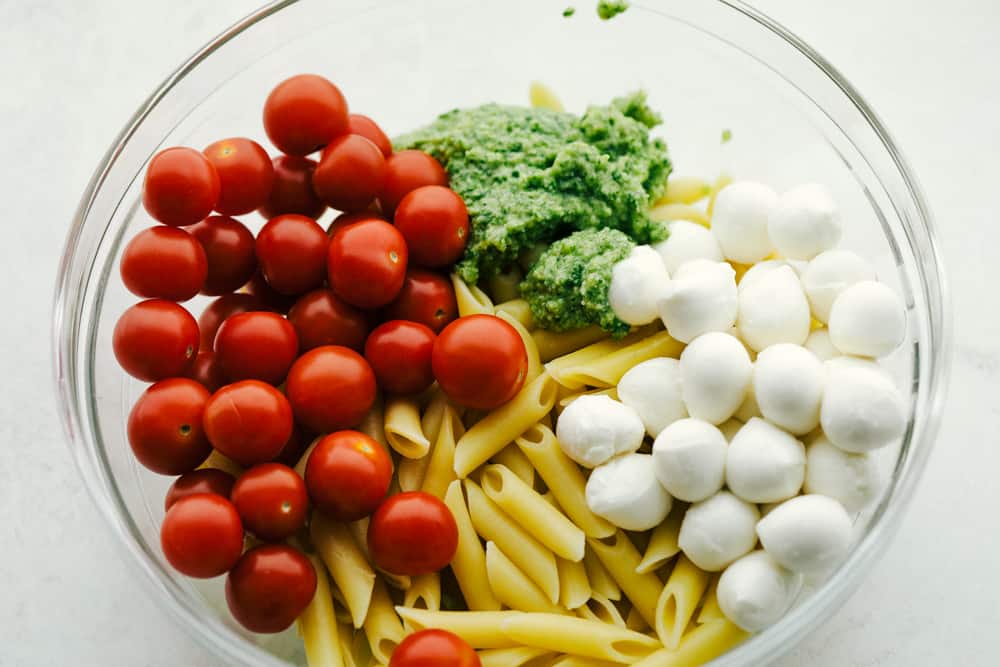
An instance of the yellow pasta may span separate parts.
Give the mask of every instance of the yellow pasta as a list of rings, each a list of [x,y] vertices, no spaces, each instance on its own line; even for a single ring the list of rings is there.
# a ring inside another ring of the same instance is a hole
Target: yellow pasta
[[[583,560],[586,572],[593,594],[597,594],[612,600],[621,600],[621,589],[608,572],[593,550],[588,546]]]
[[[550,663],[547,667],[617,667],[620,663],[581,656],[566,655],[561,657]]]
[[[584,328],[562,332],[557,332],[541,329],[532,330],[532,336],[539,351],[540,357],[543,363],[572,353],[604,339],[608,338],[610,334],[596,325],[592,325]]]
[[[621,349],[627,345],[630,337],[620,340],[614,340],[606,338],[552,359],[545,364],[546,370],[556,378],[560,378],[566,370],[578,367],[604,357]],[[576,387],[563,382],[559,382],[573,390],[580,390],[582,386]]]
[[[396,466],[396,477],[400,491],[405,492],[417,491],[421,489],[428,465],[431,457],[430,451],[428,454],[416,459],[401,457]]]
[[[387,448],[389,446],[384,429],[385,411],[385,403],[381,395],[377,395],[373,405],[363,419],[357,430],[367,435]]]
[[[356,635],[352,623],[337,623],[337,638],[344,667],[366,667],[371,660],[370,651],[367,647],[367,641],[362,641],[365,648],[366,658],[363,663],[357,659],[354,648]],[[363,633],[360,634],[363,640]]]
[[[707,586],[710,575],[693,564],[682,554],[674,567],[667,582],[658,598],[655,621],[652,625],[661,641],[667,648],[675,648],[679,646],[682,637],[696,609]]]
[[[329,519],[318,512],[313,512],[310,524],[310,535],[317,552],[329,571],[332,578],[343,597],[346,606],[350,612],[353,623],[356,628],[361,627],[368,613],[371,603],[376,580],[376,575],[346,525]]]
[[[455,480],[454,463],[456,440],[464,435],[464,427],[458,415],[450,405],[445,408],[444,414],[433,449],[430,455],[425,476],[422,485],[422,490],[439,498],[443,498],[451,482]]]
[[[488,281],[489,293],[493,302],[504,302],[516,299],[520,297],[520,283],[524,277],[521,271],[518,267],[514,266],[508,270],[490,277]]]
[[[505,313],[522,324],[524,328],[530,331],[534,328],[534,322],[530,307],[527,301],[522,298],[515,298],[495,305],[495,314],[499,315]]]
[[[655,628],[657,602],[662,583],[654,573],[638,574],[635,569],[641,559],[640,554],[622,531],[618,531],[613,538],[606,541],[588,539],[588,545],[594,552],[625,595],[650,626]]]
[[[557,652],[595,658],[619,663],[632,664],[660,647],[660,643],[651,637],[609,624],[564,615],[515,612],[511,615],[505,615],[500,622],[500,628],[503,635],[519,644],[534,646]]]
[[[506,466],[509,469],[529,487],[533,487],[535,482],[535,471],[534,467],[517,445],[512,442],[490,459],[491,462]]]
[[[540,375],[543,369],[541,363],[537,347],[528,329],[510,314],[501,311],[497,313],[497,317],[503,320],[512,326],[518,333],[524,344],[528,361],[525,382],[527,383],[532,381]]]
[[[478,654],[480,659],[481,667],[535,667],[536,664],[540,667],[548,661],[538,661],[550,655],[545,649],[523,646],[503,649],[488,649],[479,651]]]
[[[462,489],[461,482],[455,481],[449,485],[444,497],[444,502],[454,516],[458,529],[458,542],[456,551],[451,563],[451,567],[468,608],[475,611],[492,611],[501,609],[501,605],[493,593],[488,582],[484,550],[471,520]]]
[[[712,195],[713,185],[701,177],[681,176],[671,175],[664,196],[655,203],[667,203],[693,204]]]
[[[392,601],[382,580],[378,579],[375,584],[370,607],[364,622],[364,631],[373,657],[382,664],[388,664],[392,654],[396,647],[406,634],[400,619],[395,612]]]
[[[316,573],[316,589],[312,599],[297,621],[298,628],[303,640],[307,663],[311,667],[343,667],[344,665],[338,634],[338,627],[333,604],[327,572],[321,561],[314,556],[308,556]]]
[[[486,546],[486,564],[488,580],[495,595],[502,604],[512,609],[528,612],[539,612],[562,613],[560,608],[546,597],[545,593],[513,563],[491,540]]]
[[[421,417],[421,430],[429,440],[433,442],[437,437],[445,409],[450,403],[446,395],[440,389],[436,389],[433,393],[425,408]]]
[[[411,585],[404,593],[404,606],[414,608],[421,608],[436,611],[440,609],[441,596],[440,579],[438,572],[434,572],[426,574],[412,577]]]
[[[348,610],[342,594],[336,586],[330,587],[331,596],[334,602],[334,612],[338,624],[350,626],[352,634],[354,630],[352,616]]]
[[[573,366],[569,366],[553,372],[550,364],[546,367],[559,383],[571,388],[581,388],[585,386],[598,387],[615,387],[625,372],[642,362],[657,357],[678,357],[685,346],[670,336],[667,331],[660,331],[595,359]]]
[[[698,626],[685,635],[676,649],[665,648],[651,654],[644,659],[635,663],[634,667],[699,667],[728,651],[746,639],[750,635],[727,620],[722,620]]]
[[[590,599],[582,606],[576,610],[578,616],[591,620],[609,624],[624,628],[626,627],[626,623],[620,612],[613,601],[599,594],[593,593]]]
[[[583,560],[575,562],[557,557],[557,568],[559,580],[560,604],[567,609],[571,610],[576,609],[585,604],[592,595],[591,587],[587,575]]]
[[[632,607],[627,614],[625,621],[626,626],[628,629],[644,633],[648,631],[650,628],[639,612],[635,607]]]
[[[717,591],[719,576],[713,574],[708,591],[705,595],[701,608],[696,619],[696,621],[699,625],[716,621],[725,620],[725,616],[722,611],[717,598]]]
[[[202,464],[198,466],[198,469],[216,469],[221,470],[237,478],[243,474],[244,468],[221,453],[217,450],[213,449],[208,458]]]
[[[675,500],[672,510],[664,522],[654,528],[640,562],[636,567],[636,571],[641,574],[657,570],[680,551],[678,544],[678,540],[680,525],[686,510],[686,505]]]
[[[456,274],[451,274],[451,280],[455,293],[459,315],[463,317],[475,314],[481,314],[494,315],[494,306],[489,296],[475,285],[469,285]]]
[[[540,108],[559,112],[564,111],[564,107],[562,103],[553,91],[546,85],[538,81],[533,81],[530,86],[529,91],[529,98],[531,106],[535,108]]]
[[[524,644],[508,637],[501,630],[501,623],[512,614],[522,615],[522,612],[509,611],[430,611],[397,606],[395,612],[415,631],[431,628],[440,628],[456,634],[476,649],[489,649],[512,648]],[[528,617],[535,617],[534,613]]]
[[[430,443],[422,429],[418,402],[413,397],[392,397],[387,399],[385,407],[384,424],[385,436],[392,449],[404,457],[415,459],[425,456],[429,451]]]
[[[652,220],[659,222],[668,222],[678,220],[684,220],[694,222],[705,226],[709,226],[709,217],[707,213],[696,206],[680,203],[667,203],[658,205],[649,210],[649,215]]]

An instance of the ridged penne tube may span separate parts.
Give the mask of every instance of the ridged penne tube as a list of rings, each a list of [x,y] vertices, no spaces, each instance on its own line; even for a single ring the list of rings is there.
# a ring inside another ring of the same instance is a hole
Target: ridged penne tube
[[[549,652],[541,648],[521,646],[512,648],[500,649],[487,649],[478,651],[481,667],[531,667],[540,666],[548,662],[540,659],[549,656]]]
[[[416,459],[423,457],[429,452],[430,443],[422,429],[418,402],[413,397],[390,397],[386,402],[384,420],[385,437],[394,451],[407,458]]]
[[[681,203],[669,203],[657,205],[649,211],[649,215],[652,220],[659,222],[668,222],[678,220],[685,220],[701,224],[707,227],[709,224],[709,217],[706,212],[695,206]]]
[[[573,610],[583,606],[592,595],[591,588],[587,577],[585,565],[582,560],[575,562],[557,557],[557,569],[559,577],[560,599],[560,604],[567,609]]]
[[[202,464],[198,466],[198,469],[217,469],[227,473],[238,479],[244,473],[244,468],[221,453],[217,450],[213,449],[208,458]]]
[[[377,395],[375,400],[372,406],[366,414],[357,430],[367,435],[388,449],[389,445],[384,429],[385,411],[385,402],[381,395]]]
[[[362,626],[370,608],[376,577],[375,573],[345,524],[333,521],[314,510],[310,524],[310,536],[318,554],[325,564],[351,615],[354,626],[358,628]]]
[[[610,334],[596,325],[563,332],[556,332],[543,329],[533,329],[532,335],[538,349],[541,360],[545,363],[555,359],[572,353],[604,339],[608,338]]]
[[[622,628],[626,628],[626,623],[620,612],[613,601],[599,594],[593,593],[591,598],[582,606],[576,610],[577,615],[582,618],[609,624]]]
[[[486,562],[487,574],[491,588],[498,599],[505,606],[518,611],[534,612],[563,613],[559,607],[548,599],[543,591],[528,577],[494,544],[491,540],[486,546]]]
[[[713,184],[706,211],[709,220],[713,214],[715,202],[719,192],[733,181],[732,177],[724,173],[719,175]]]
[[[464,427],[456,411],[450,405],[445,407],[444,413],[435,443],[430,455],[421,490],[443,499],[450,483],[455,480],[454,463],[456,444],[456,440],[464,434]]]
[[[393,652],[406,634],[400,619],[395,612],[392,601],[382,580],[378,579],[375,584],[370,607],[364,622],[364,629],[372,655],[380,664],[388,664]]]
[[[633,667],[699,667],[728,651],[746,639],[749,634],[727,620],[722,620],[698,626],[686,634],[676,649],[664,648],[651,654],[644,659],[635,663]]]
[[[417,491],[421,489],[433,449],[422,457],[414,459],[401,457],[396,466],[396,477],[399,488],[402,492],[406,492]]]
[[[489,460],[490,462],[506,466],[509,469],[523,482],[530,487],[533,487],[535,483],[535,471],[534,467],[529,460],[515,443],[510,443]]]
[[[675,203],[686,204],[693,204],[712,195],[713,186],[708,181],[700,177],[671,175],[664,196],[655,203],[660,204]]]
[[[670,336],[667,331],[661,331],[616,350],[604,356],[576,366],[567,367],[556,373],[549,371],[558,382],[572,388],[580,388],[585,386],[598,387],[615,387],[626,372],[640,363],[656,357],[678,357],[685,346]]]
[[[444,502],[454,516],[458,530],[458,542],[455,554],[451,562],[451,567],[466,603],[471,611],[493,611],[501,609],[501,605],[493,593],[488,581],[484,550],[471,520],[460,482],[456,480],[449,485],[444,497]]]
[[[313,599],[297,620],[299,632],[302,636],[308,667],[345,667],[338,636],[338,628],[326,569],[318,557],[308,556],[315,570],[317,584]]]
[[[419,608],[435,611],[440,610],[441,596],[440,577],[437,571],[413,577],[411,585],[404,593],[404,607]]]
[[[502,621],[513,615],[524,615],[520,611],[436,611],[420,610],[397,606],[395,612],[415,631],[431,628],[439,628],[456,634],[476,649],[489,649],[512,648],[524,644],[508,637],[500,628]]]
[[[458,441],[456,445],[454,469],[458,478],[464,478],[476,468],[495,455],[508,444],[527,430],[552,409],[555,401],[556,387],[555,382],[546,372],[530,383],[526,384],[512,400],[491,412],[467,431]]]
[[[547,667],[617,667],[620,663],[581,656],[565,655],[550,663]]]
[[[451,280],[455,293],[459,315],[463,317],[475,314],[481,314],[494,315],[494,306],[489,296],[475,285],[469,285],[456,274],[451,274]]]
[[[432,395],[423,412],[421,418],[421,430],[432,443],[437,437],[445,409],[450,403],[446,395],[438,388]]]
[[[492,276],[488,279],[489,295],[491,296],[494,303],[506,302],[520,297],[520,283],[524,277],[519,267],[514,266],[506,271]]]
[[[679,530],[686,508],[685,504],[675,501],[672,510],[666,519],[653,530],[640,562],[636,567],[636,571],[641,574],[657,570],[680,551],[678,544]]]
[[[723,620],[726,618],[719,605],[717,597],[717,591],[719,575],[713,575],[707,592],[704,597],[701,608],[696,619],[696,623],[703,624]]]
[[[512,326],[518,333],[524,344],[528,361],[525,379],[525,383],[529,383],[539,376],[543,370],[539,356],[538,350],[533,338],[527,328],[516,319],[506,312],[500,311],[497,316]]]
[[[502,313],[506,313],[519,322],[529,331],[534,328],[534,322],[530,307],[527,301],[522,298],[517,298],[500,303],[495,306],[495,312],[498,316]]]
[[[622,531],[618,531],[612,540],[605,541],[590,539],[588,544],[625,595],[650,626],[655,627],[656,619],[657,601],[663,584],[654,573],[638,574],[635,569],[641,559],[640,554]]]
[[[500,622],[500,630],[505,636],[519,644],[545,648],[554,652],[585,656],[625,664],[632,664],[660,647],[660,643],[651,637],[608,624],[564,615],[517,613],[511,616],[505,616]]]
[[[678,559],[658,599],[654,627],[658,636],[665,647],[672,648],[679,646],[682,637],[708,585],[710,575],[693,564],[682,554]]]
[[[529,91],[529,98],[531,106],[535,108],[540,108],[559,112],[564,111],[564,107],[562,103],[553,91],[546,85],[538,81],[534,81],[530,84]]]
[[[632,607],[629,611],[625,619],[626,627],[631,630],[644,633],[651,629],[650,627],[646,622],[636,608]]]
[[[583,532],[560,511],[545,501],[542,496],[524,482],[505,466],[493,464],[483,468],[480,481],[481,488],[496,505],[518,525],[556,555],[567,560],[579,561],[583,558],[586,538]]]

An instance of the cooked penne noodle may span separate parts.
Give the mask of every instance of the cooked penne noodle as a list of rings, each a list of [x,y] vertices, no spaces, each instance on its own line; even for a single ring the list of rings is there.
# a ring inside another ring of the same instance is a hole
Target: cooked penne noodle
[[[641,574],[657,570],[680,551],[678,544],[679,529],[687,506],[679,501],[675,501],[670,513],[666,519],[653,530],[640,562],[636,567],[636,571]]]
[[[529,99],[532,107],[545,109],[558,112],[564,111],[564,107],[562,103],[553,91],[546,85],[538,81],[533,81],[530,86],[529,91]]]
[[[451,567],[468,608],[474,611],[494,611],[502,608],[489,585],[487,575],[484,550],[471,520],[460,482],[456,480],[449,485],[444,497],[444,502],[454,516],[458,529],[458,545],[451,563]]]
[[[583,606],[579,607],[576,611],[579,617],[610,624],[623,628],[626,628],[626,623],[620,612],[613,601],[599,594],[592,593],[592,595]]]
[[[710,575],[693,564],[682,554],[678,559],[658,599],[654,627],[658,636],[665,647],[672,648],[678,647],[704,592],[707,588]]]
[[[707,213],[696,206],[680,203],[667,203],[658,205],[649,210],[649,215],[652,220],[659,222],[667,222],[679,220],[684,220],[694,222],[705,226],[709,226],[709,217]]]
[[[530,612],[566,613],[547,598],[544,592],[528,577],[494,544],[491,540],[486,546],[486,566],[489,583],[498,600],[505,606],[515,610]]]
[[[381,395],[377,395],[373,405],[363,419],[357,430],[367,435],[388,449],[389,445],[384,429],[385,414],[385,401]]]
[[[364,631],[373,657],[382,664],[388,664],[392,654],[396,647],[405,635],[403,625],[394,610],[393,604],[385,585],[380,578],[375,583],[371,604],[364,622]]]
[[[451,274],[451,280],[455,293],[459,315],[463,317],[475,314],[481,314],[494,315],[494,306],[489,296],[475,285],[469,285],[456,274]]]
[[[549,652],[544,649],[523,646],[503,649],[488,649],[479,651],[478,654],[480,659],[481,667],[537,667],[541,667],[548,661],[538,660],[549,656]]]
[[[455,480],[454,463],[456,440],[464,434],[464,427],[456,411],[450,405],[445,407],[444,414],[433,449],[430,455],[426,471],[421,488],[425,492],[429,493],[439,498],[443,498],[451,482]]]
[[[529,383],[539,376],[543,370],[539,356],[537,347],[529,331],[516,319],[507,313],[502,311],[497,313],[497,317],[503,320],[512,326],[519,334],[524,344],[527,356],[528,363],[525,378],[525,383]]]
[[[711,577],[711,581],[707,592],[704,597],[701,608],[696,619],[696,623],[702,624],[726,619],[720,607],[717,598],[717,591],[719,576],[716,574]]]
[[[594,324],[584,328],[562,332],[555,332],[543,329],[533,329],[532,336],[538,349],[541,361],[544,363],[569,354],[609,337],[609,333]]]
[[[706,211],[708,217],[710,220],[714,210],[715,202],[720,191],[732,182],[732,177],[727,174],[721,173],[713,184]]]
[[[506,313],[516,320],[521,323],[524,328],[530,330],[534,329],[534,322],[530,307],[527,301],[522,298],[516,298],[495,305],[495,312],[498,316],[502,313]]]
[[[385,436],[392,449],[404,457],[415,459],[423,457],[429,452],[430,442],[422,430],[418,402],[413,397],[390,397],[386,402],[384,420],[384,426]]]
[[[699,667],[728,651],[746,639],[750,635],[726,619],[698,626],[685,635],[676,649],[664,648],[651,654],[644,659],[635,663],[634,667]]]
[[[426,472],[433,450],[432,448],[430,452],[422,457],[414,459],[401,457],[396,466],[396,476],[400,491],[405,492],[417,491],[421,489]]]
[[[560,604],[567,609],[572,610],[579,608],[588,601],[593,594],[588,580],[584,563],[582,559],[575,562],[557,557],[557,569],[559,578]]]
[[[660,331],[601,357],[577,366],[567,367],[556,373],[549,371],[558,382],[572,388],[581,388],[585,386],[598,387],[615,387],[625,372],[642,362],[657,357],[678,357],[685,346],[670,336],[667,331]]]
[[[330,586],[331,596],[334,602],[334,611],[337,622],[341,625],[346,625],[351,627],[351,631],[353,634],[353,620],[351,615],[347,608],[346,603],[342,594],[336,586]]]
[[[646,633],[650,628],[637,609],[633,606],[629,611],[626,617],[625,622],[627,628],[634,631]]]
[[[606,337],[593,343],[564,355],[552,359],[545,364],[546,370],[556,378],[558,382],[572,390],[581,390],[585,385],[579,384],[566,376],[569,370],[583,366],[606,357],[645,339],[662,329],[662,325],[658,322],[637,329],[620,340],[614,340]]]
[[[434,391],[421,416],[421,430],[432,443],[437,437],[445,409],[450,403],[446,395],[439,388]]]
[[[513,266],[506,271],[490,277],[488,281],[489,293],[494,303],[505,302],[520,298],[520,283],[524,277],[519,267]]]
[[[411,585],[404,593],[404,606],[414,608],[421,608],[436,611],[440,609],[441,596],[440,577],[437,572],[414,576]]]
[[[584,561],[585,571],[593,593],[601,595],[612,600],[621,600],[621,589],[608,572],[593,550],[588,546],[585,554]]]
[[[625,534],[619,530],[611,540],[605,541],[590,539],[588,544],[625,595],[650,626],[655,628],[657,603],[662,583],[654,573],[638,574],[635,569],[642,557]]]
[[[362,627],[371,604],[376,575],[348,528],[345,524],[333,521],[314,510],[310,524],[310,536],[319,556],[323,561],[342,596],[356,628]]]
[[[564,615],[514,612],[514,615],[505,615],[500,622],[500,628],[503,635],[519,644],[545,648],[552,651],[612,661],[617,663],[632,664],[660,647],[660,643],[651,637],[609,624]]]
[[[202,464],[198,466],[198,469],[217,469],[227,473],[238,479],[244,473],[244,468],[221,453],[217,450],[213,449],[208,458]]]
[[[312,599],[297,621],[298,628],[303,640],[308,667],[345,667],[338,635],[338,629],[327,572],[320,559],[314,556],[308,556],[316,573],[316,589]]]
[[[550,663],[547,667],[617,667],[620,663],[581,656],[565,655]]]
[[[672,203],[693,204],[712,195],[713,187],[708,181],[699,177],[670,175],[664,196],[655,203],[658,204],[667,204]]]
[[[508,637],[501,630],[502,621],[512,615],[523,615],[521,611],[430,611],[397,606],[395,612],[415,631],[431,628],[439,628],[456,634],[476,649],[496,649],[517,647],[524,644]]]
[[[535,471],[534,467],[525,455],[515,443],[510,443],[489,460],[490,462],[506,466],[509,469],[522,481],[530,487],[533,487],[535,483]]]
[[[370,661],[370,654],[366,661],[361,663],[356,659],[353,648],[355,637],[355,632],[352,623],[337,623],[337,639],[344,667],[359,667],[359,665],[363,665],[367,667]],[[367,651],[367,640],[363,642]]]
[[[369,523],[369,518],[365,517],[356,521],[352,522],[347,526],[352,535],[359,550],[363,553],[365,558],[369,558],[367,547],[367,531]],[[397,575],[384,572],[380,575],[386,582],[390,586],[395,589],[405,591],[411,586],[411,577],[404,575]]]

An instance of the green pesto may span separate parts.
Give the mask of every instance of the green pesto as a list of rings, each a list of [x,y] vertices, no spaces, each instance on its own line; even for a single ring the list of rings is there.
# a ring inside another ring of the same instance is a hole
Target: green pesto
[[[562,16],[567,18],[572,16],[576,13],[574,12],[576,11],[574,7],[570,6],[570,7],[565,8],[562,13]]]
[[[600,19],[604,20],[608,20],[626,11],[629,7],[629,3],[625,0],[601,0],[597,5],[597,13]]]
[[[630,326],[616,317],[607,299],[614,265],[628,256],[636,244],[623,232],[608,228],[591,228],[575,232],[569,236],[554,242],[541,255],[521,285],[522,297],[528,301],[536,326],[555,331],[565,331],[596,324],[617,338],[627,335]]]
[[[590,106],[582,116],[542,109],[492,104],[447,112],[426,127],[395,140],[396,148],[416,148],[430,153],[446,167],[452,188],[464,198],[470,214],[471,232],[467,247],[455,270],[470,285],[494,275],[514,263],[523,250],[564,236],[575,230],[606,227],[620,230],[637,243],[649,243],[664,239],[666,230],[648,217],[649,204],[664,192],[671,165],[664,141],[650,137],[649,129],[662,121],[648,106],[643,92],[614,100],[609,106]]]

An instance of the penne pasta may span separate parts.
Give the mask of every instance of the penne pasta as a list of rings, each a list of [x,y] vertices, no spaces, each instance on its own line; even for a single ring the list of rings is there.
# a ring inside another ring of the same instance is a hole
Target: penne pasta
[[[213,449],[208,457],[202,464],[198,466],[198,469],[217,469],[227,473],[238,479],[244,473],[244,468],[221,453],[217,450]]]
[[[607,660],[617,663],[632,664],[660,647],[659,642],[651,637],[609,624],[564,615],[514,612],[513,615],[506,615],[498,622],[503,635],[519,644],[543,648],[556,652]]]
[[[533,487],[535,483],[535,471],[534,467],[525,455],[515,443],[511,443],[490,459],[491,462],[505,466],[509,469],[523,482],[530,487]]]
[[[385,437],[394,451],[406,458],[417,459],[427,455],[431,444],[422,430],[418,402],[413,397],[392,397],[386,400],[384,419],[384,427]]]
[[[746,639],[750,635],[726,619],[698,626],[685,635],[676,649],[664,648],[649,655],[644,659],[635,663],[634,667],[699,667],[728,651]]]
[[[513,648],[523,644],[506,636],[501,630],[501,622],[511,615],[524,615],[520,611],[437,611],[421,610],[398,606],[395,612],[415,631],[431,628],[439,628],[454,633],[470,644],[473,648],[488,649]]]
[[[646,622],[636,608],[633,606],[628,613],[625,620],[626,627],[631,630],[645,633],[650,630],[650,626]]]
[[[355,633],[352,623],[337,623],[337,638],[344,667],[359,667],[359,665],[363,665],[367,667],[370,661],[370,654],[367,661],[361,663],[356,659],[353,648],[354,647]],[[367,651],[367,642],[363,641],[364,644]]]
[[[658,636],[666,648],[677,648],[708,585],[710,575],[693,564],[682,554],[674,567],[658,599],[654,627]]]
[[[620,663],[581,656],[565,655],[550,663],[547,667],[617,667]]]
[[[675,501],[670,513],[666,519],[652,531],[648,544],[636,569],[638,573],[643,574],[657,570],[680,551],[678,544],[680,525],[687,507],[686,504]]]
[[[717,598],[717,591],[719,575],[712,575],[710,584],[695,622],[699,625],[716,621],[725,620],[725,616],[722,611]]]
[[[609,337],[609,333],[595,325],[584,328],[562,332],[557,332],[541,329],[532,330],[532,336],[539,351],[540,359],[544,363],[572,353]]]
[[[709,226],[709,217],[706,212],[695,206],[682,203],[666,203],[657,205],[649,211],[649,215],[652,220],[659,222],[668,222],[678,220],[684,220],[694,222],[705,226]]]
[[[670,336],[667,331],[660,331],[624,346],[592,360],[553,371],[550,364],[545,367],[559,383],[571,388],[581,388],[587,386],[604,388],[616,386],[623,375],[630,369],[642,362],[657,357],[678,357],[685,346]]]
[[[314,510],[310,524],[310,535],[317,552],[325,565],[342,596],[345,604],[350,613],[355,628],[362,627],[371,604],[376,578],[375,573],[345,524],[333,521]]]
[[[342,594],[336,586],[331,586],[330,590],[332,598],[334,602],[334,611],[337,622],[341,625],[347,625],[351,627],[351,631],[353,634],[353,621],[350,613],[348,610]]]
[[[520,298],[520,283],[524,277],[519,267],[513,266],[506,271],[492,276],[488,280],[489,295],[491,296],[494,303],[501,302],[505,302]]]
[[[620,612],[613,601],[599,594],[592,593],[592,595],[583,606],[579,607],[576,611],[578,616],[591,620],[609,624],[624,628],[626,627],[626,623]]]
[[[542,83],[534,80],[529,87],[529,99],[532,107],[545,109],[559,112],[564,111],[564,107],[562,103],[556,95],[549,87]]]
[[[429,457],[425,475],[420,489],[439,498],[443,498],[451,482],[455,480],[454,463],[456,440],[464,434],[464,427],[456,411],[449,404],[445,409],[434,447]]]
[[[518,611],[533,612],[564,613],[559,607],[548,599],[543,591],[514,564],[491,540],[486,546],[486,559],[487,577],[495,596],[505,606]]]
[[[440,575],[436,572],[426,574],[413,577],[410,587],[404,593],[404,606],[414,608],[431,610],[436,611],[440,609],[441,595]]]
[[[427,438],[432,442],[436,440],[443,416],[445,408],[450,405],[448,398],[439,388],[436,388],[426,406],[421,417],[421,429]]]
[[[327,572],[320,559],[314,556],[308,556],[316,573],[316,589],[312,599],[297,621],[298,628],[303,640],[308,667],[345,667],[338,635],[339,631],[333,604]]]
[[[521,646],[512,648],[479,650],[480,667],[537,667],[541,667],[548,661],[540,660],[550,655],[545,649]]]
[[[487,575],[484,550],[472,523],[463,493],[461,482],[456,480],[449,485],[444,497],[444,502],[454,516],[458,529],[458,545],[451,563],[451,567],[468,608],[474,611],[492,611],[499,610],[501,606],[489,585]]]
[[[451,274],[451,280],[455,293],[459,315],[461,317],[476,314],[494,315],[494,306],[489,296],[475,285],[469,285],[456,274]]]
[[[382,664],[388,664],[394,651],[405,635],[404,629],[400,619],[395,612],[392,601],[384,584],[381,579],[376,579],[370,607],[364,622],[364,632],[373,657]]]
[[[529,331],[516,319],[505,312],[497,312],[497,316],[512,326],[519,334],[524,344],[527,356],[528,363],[525,378],[525,384],[529,383],[539,376],[543,370],[539,356],[537,347]]]
[[[422,457],[414,459],[401,457],[396,466],[396,477],[400,491],[405,492],[417,491],[421,489],[428,465],[429,465],[432,449],[428,454]]]
[[[670,175],[664,196],[655,203],[659,204],[667,204],[671,203],[692,204],[708,197],[713,193],[713,185],[701,177],[681,176]]]
[[[586,569],[583,560],[575,562],[557,557],[557,568],[559,580],[560,604],[567,609],[571,610],[576,609],[585,604],[592,595],[591,587],[587,577]]]
[[[357,430],[367,435],[388,449],[389,445],[384,429],[385,414],[385,403],[383,398],[379,393],[376,398],[372,406],[363,419]]]
[[[506,313],[511,317],[521,323],[524,328],[530,331],[534,328],[534,322],[530,307],[527,301],[522,298],[516,298],[495,305],[495,312],[498,316],[502,313]]]
[[[649,625],[655,628],[657,603],[662,583],[654,573],[638,574],[635,569],[642,557],[625,534],[620,530],[607,541],[589,539],[588,544],[625,595]]]

